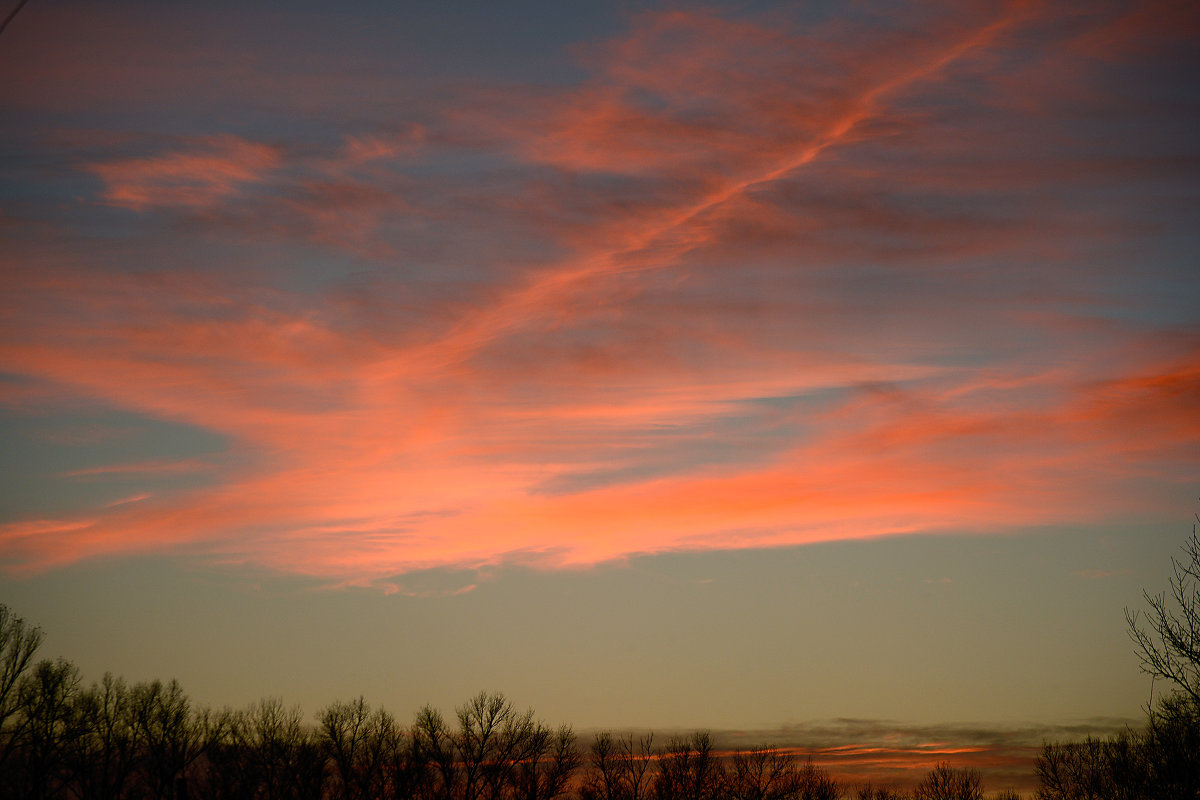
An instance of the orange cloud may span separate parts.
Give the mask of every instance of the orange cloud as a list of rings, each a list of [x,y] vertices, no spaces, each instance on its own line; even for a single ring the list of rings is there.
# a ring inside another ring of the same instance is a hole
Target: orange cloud
[[[184,461],[164,461],[160,460],[118,464],[110,464],[80,469],[69,470],[61,473],[57,477],[70,478],[93,478],[116,475],[141,474],[151,474],[155,475],[189,473],[213,468],[212,464],[193,459]]]
[[[267,281],[254,253],[204,273],[103,270],[86,253],[43,255],[34,270],[7,254],[0,369],[72,396],[220,433],[232,443],[205,488],[129,492],[77,518],[2,525],[0,547],[11,570],[34,570],[110,553],[169,552],[351,582],[403,587],[396,574],[431,566],[482,566],[513,558],[548,567],[580,567],[637,553],[782,545],[903,533],[999,530],[1138,509],[1142,496],[1112,489],[1137,472],[1195,465],[1197,350],[1186,342],[1158,342],[1130,325],[1070,333],[1052,304],[1077,302],[1084,291],[1025,266],[997,270],[982,258],[1042,251],[1041,232],[1091,229],[926,206],[884,191],[897,178],[940,201],[1021,181],[972,186],[955,171],[961,141],[939,150],[911,131],[944,133],[904,103],[946,83],[954,72],[986,70],[989,53],[1036,18],[1031,4],[931,21],[927,32],[878,32],[853,49],[828,31],[802,35],[700,13],[638,16],[631,33],[583,54],[597,78],[571,90],[494,92],[515,110],[456,114],[435,137],[418,125],[398,134],[347,135],[325,150],[301,152],[230,136],[191,140],[157,155],[91,160],[105,203],[134,211],[165,210],[201,230],[323,245],[301,258],[362,258],[375,270],[371,280],[292,289]],[[461,166],[448,131],[488,140],[504,177],[493,184]],[[177,470],[192,462],[132,464],[67,471],[67,478]],[[891,165],[873,149],[895,135],[921,153],[916,165]],[[1030,296],[1049,310],[1014,321],[1013,300]],[[509,252],[501,229],[514,219],[529,254]],[[405,167],[433,145],[435,180]],[[1162,360],[1140,351],[1149,342],[1163,345]]]
[[[304,322],[259,308],[254,314],[277,320],[267,327],[228,314],[222,327],[188,326],[169,316],[158,326],[113,325],[93,352],[85,346],[101,329],[84,326],[51,349],[4,345],[3,362],[125,406],[220,431],[257,454],[222,473],[220,486],[115,506],[29,534],[22,522],[4,528],[0,540],[24,568],[43,568],[96,554],[166,549],[336,579],[378,579],[423,566],[486,564],[517,556],[546,565],[580,565],[663,550],[774,546],[907,532],[994,529],[1078,518],[1082,506],[1103,514],[1088,480],[1050,491],[1063,469],[1106,480],[1105,457],[1120,451],[1126,469],[1137,470],[1125,445],[1127,420],[1160,417],[1188,396],[1178,388],[1195,370],[1185,361],[1099,383],[1055,374],[979,382],[972,373],[873,364],[791,363],[745,365],[744,374],[723,365],[717,382],[687,368],[630,374],[626,391],[604,381],[589,385],[587,362],[558,379],[442,365],[380,385],[377,364],[391,360],[386,349],[355,351],[334,326]],[[721,421],[749,414],[759,398],[799,396],[832,388],[846,395],[823,412],[771,414],[763,423],[790,437],[784,444],[730,465],[704,461],[704,445]],[[975,404],[982,392],[1040,385],[1051,392],[1052,402]],[[658,477],[642,477],[644,458],[673,445],[695,448],[698,459],[666,464]],[[856,389],[884,375],[909,390]],[[133,297],[111,289],[113,319]],[[550,493],[540,488],[568,477],[573,481]],[[160,367],[166,354],[180,362],[170,373]],[[1140,456],[1153,462],[1162,451],[1148,446]]]
[[[138,211],[161,207],[204,208],[237,195],[245,186],[259,181],[280,164],[280,155],[275,148],[230,136],[199,140],[194,147],[155,156],[123,159],[90,165],[89,169],[105,182],[102,198],[109,204]]]

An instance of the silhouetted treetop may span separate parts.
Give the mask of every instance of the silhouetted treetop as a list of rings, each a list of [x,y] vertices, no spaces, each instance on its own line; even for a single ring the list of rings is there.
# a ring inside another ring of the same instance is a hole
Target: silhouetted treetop
[[[1200,543],[1194,526],[1192,535],[1184,544],[1184,559],[1171,559],[1172,575],[1169,580],[1170,591],[1152,595],[1148,591],[1143,594],[1149,609],[1145,611],[1146,626],[1141,625],[1142,612],[1125,609],[1128,631],[1135,644],[1142,670],[1154,677],[1168,680],[1191,697],[1194,702],[1200,703]]]

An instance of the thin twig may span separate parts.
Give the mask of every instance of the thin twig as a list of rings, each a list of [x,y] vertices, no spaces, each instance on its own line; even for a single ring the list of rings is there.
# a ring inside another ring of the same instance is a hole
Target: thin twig
[[[27,0],[19,0],[19,1],[15,8],[11,11],[0,25],[0,35],[2,35],[4,31],[23,6],[29,1]]]

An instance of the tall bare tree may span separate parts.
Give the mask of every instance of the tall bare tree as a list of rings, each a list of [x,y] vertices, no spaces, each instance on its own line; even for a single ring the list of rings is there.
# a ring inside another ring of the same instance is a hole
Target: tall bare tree
[[[418,775],[418,796],[432,800],[451,800],[457,796],[460,782],[454,736],[440,712],[431,706],[425,706],[417,714],[412,727],[412,740],[413,758],[417,765]]]
[[[123,680],[107,672],[101,680],[79,694],[74,707],[74,712],[79,735],[70,745],[67,756],[69,770],[81,800],[119,800],[124,796],[134,769],[140,739],[133,719],[131,693]]]
[[[543,747],[547,732],[534,718],[532,710],[521,712],[502,694],[482,692],[457,709],[459,728],[454,739],[463,774],[463,800],[501,800],[513,785],[517,766],[531,758]]]
[[[306,744],[310,737],[302,722],[303,716],[299,706],[286,707],[280,698],[265,698],[249,708],[245,714],[243,745],[252,764],[258,796],[264,800],[290,800],[298,795]]]
[[[519,800],[553,800],[566,794],[571,784],[572,778],[580,764],[580,757],[576,747],[576,737],[570,727],[564,726],[552,731],[539,725],[535,735],[535,740],[530,754],[516,765],[515,778],[515,797]]]
[[[1134,643],[1143,671],[1154,677],[1168,680],[1190,697],[1193,703],[1200,704],[1200,540],[1194,525],[1192,535],[1183,545],[1184,558],[1172,558],[1172,575],[1169,580],[1170,591],[1153,595],[1144,590],[1144,598],[1149,608],[1145,613],[1146,625],[1141,624],[1143,612],[1125,609],[1128,632]]]
[[[149,683],[138,683],[131,691],[133,719],[142,743],[142,758],[141,771],[153,800],[184,800],[188,793],[188,770],[220,738],[224,718],[205,709],[193,711],[190,701],[177,681],[173,680],[166,684],[156,680]]]
[[[726,786],[726,774],[714,748],[711,736],[707,731],[698,731],[690,737],[673,737],[668,743],[659,763],[659,771],[655,784],[655,795],[661,800],[718,800],[723,796]]]
[[[981,776],[977,770],[969,769],[955,769],[946,761],[934,767],[915,787],[913,795],[916,800],[982,800],[983,796]]]
[[[772,748],[756,748],[748,751],[738,751],[733,754],[730,770],[729,793],[734,800],[790,800],[796,796],[795,759],[791,755]]]
[[[800,765],[794,755],[767,746],[734,753],[728,773],[728,796],[734,800],[834,800],[841,796],[841,787],[824,771],[808,761]]]
[[[5,605],[0,603],[0,772],[18,743],[21,728],[27,721],[25,715],[19,713],[20,708],[19,685],[43,639],[43,633],[40,628],[28,624]]]
[[[389,778],[387,767],[395,763],[395,751],[401,744],[402,733],[391,716],[382,708],[374,711],[364,698],[360,697],[353,701],[333,703],[320,713],[320,731],[333,771],[335,796],[348,800],[363,800],[381,797],[387,793],[385,785]]]
[[[632,732],[618,738],[607,732],[603,732],[594,736],[589,753],[589,768],[580,790],[582,800],[648,800],[652,791],[652,766],[656,757],[653,734],[649,733],[636,738]]]
[[[20,739],[22,754],[25,796],[33,800],[46,800],[60,796],[65,792],[67,781],[65,766],[67,752],[80,733],[72,710],[79,684],[79,670],[69,661],[61,659],[39,661],[19,684],[20,705],[27,722]]]

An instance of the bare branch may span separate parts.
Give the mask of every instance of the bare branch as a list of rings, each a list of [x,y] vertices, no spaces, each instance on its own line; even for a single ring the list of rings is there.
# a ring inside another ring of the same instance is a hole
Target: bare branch
[[[1144,614],[1145,625],[1143,627],[1143,612],[1124,609],[1128,633],[1135,646],[1142,671],[1156,678],[1168,680],[1195,701],[1200,703],[1200,540],[1194,525],[1192,535],[1183,546],[1185,557],[1181,559],[1172,558],[1172,571],[1169,595],[1165,592],[1154,595],[1142,592],[1147,608]]]

